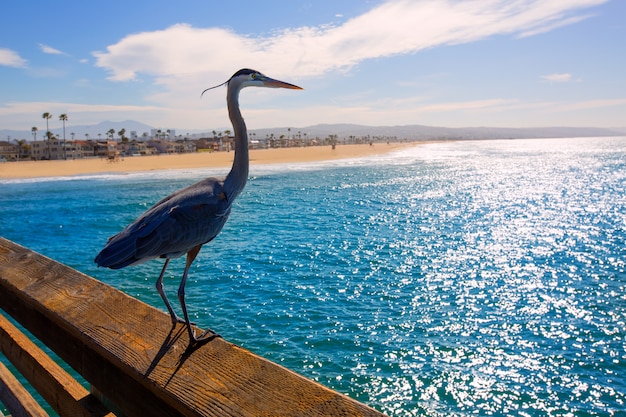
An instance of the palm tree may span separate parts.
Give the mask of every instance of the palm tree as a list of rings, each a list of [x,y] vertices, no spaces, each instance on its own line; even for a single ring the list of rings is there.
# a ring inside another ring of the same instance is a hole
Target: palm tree
[[[42,119],[43,117],[46,121],[46,135],[48,142],[48,159],[51,159],[50,140],[51,135],[50,134],[48,120],[52,118],[52,114],[48,113],[50,112],[46,112],[42,114]]]
[[[126,131],[123,127],[118,133],[117,131],[118,136],[119,136],[121,141],[124,142],[125,142],[129,140],[125,137],[125,133]]]
[[[107,135],[110,135],[111,140],[113,140],[115,132],[116,131],[112,128],[107,131]]]
[[[36,137],[38,129],[36,126],[33,126],[31,129],[32,135],[33,133],[33,137],[34,139],[32,140],[36,141]]]
[[[61,120],[63,125],[63,156],[65,160],[66,158],[66,153],[65,144],[66,140],[65,131],[65,123],[68,119],[68,118],[67,114],[62,114],[59,116],[59,120]]]
[[[20,156],[23,154],[26,148],[26,140],[24,139],[16,139],[14,140],[17,144],[19,149],[18,156],[18,161],[20,160]]]

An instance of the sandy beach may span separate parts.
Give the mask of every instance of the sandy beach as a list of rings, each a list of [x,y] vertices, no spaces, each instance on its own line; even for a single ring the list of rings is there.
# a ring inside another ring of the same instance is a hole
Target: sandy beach
[[[113,162],[103,158],[96,158],[72,160],[32,161],[8,162],[0,163],[0,179],[16,179],[42,177],[51,177],[103,173],[121,173],[158,170],[211,167],[228,167],[232,164],[234,152],[204,152],[200,153],[150,156],[141,156],[121,158]],[[369,144],[339,145],[333,150],[330,146],[321,146],[297,148],[287,148],[256,150],[250,150],[250,164],[264,164],[309,162],[363,157],[386,153],[418,145],[414,143],[377,143],[370,146]]]

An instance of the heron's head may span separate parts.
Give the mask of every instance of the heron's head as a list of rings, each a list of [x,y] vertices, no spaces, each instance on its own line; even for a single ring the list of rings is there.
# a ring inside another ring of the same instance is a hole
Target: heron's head
[[[228,81],[219,85],[204,90],[201,95],[205,92],[209,90],[223,85],[227,85],[230,87],[235,87],[239,89],[252,86],[261,87],[296,89],[302,89],[301,87],[285,82],[270,78],[258,71],[250,69],[241,69],[234,74]]]

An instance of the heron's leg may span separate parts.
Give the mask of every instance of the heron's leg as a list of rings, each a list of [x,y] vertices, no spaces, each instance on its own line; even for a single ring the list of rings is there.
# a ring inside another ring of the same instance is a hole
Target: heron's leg
[[[186,264],[178,292],[178,298],[183,312],[186,325],[189,333],[190,343],[195,343],[205,341],[207,341],[216,336],[216,333],[209,329],[206,330],[201,336],[197,337],[191,326],[185,301],[185,287],[190,267],[203,245],[199,245],[188,251],[186,259]]]
[[[174,311],[165,293],[163,286],[163,278],[166,270],[169,263],[170,259],[166,259],[163,267],[159,277],[156,282],[156,288],[158,292],[163,300],[167,308],[171,318],[173,324],[180,323],[185,323],[185,321],[179,317],[177,315]]]

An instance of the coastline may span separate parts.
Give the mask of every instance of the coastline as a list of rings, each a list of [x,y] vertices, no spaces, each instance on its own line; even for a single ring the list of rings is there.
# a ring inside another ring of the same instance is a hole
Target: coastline
[[[94,158],[70,160],[35,161],[25,161],[0,163],[0,179],[19,179],[69,176],[104,173],[125,173],[147,171],[192,168],[223,168],[232,166],[234,152],[202,152],[197,153],[166,155],[125,157],[112,162],[103,158]],[[364,157],[384,154],[429,143],[425,142],[401,143],[349,144],[337,145],[334,150],[329,146],[320,146],[297,148],[285,148],[250,150],[250,164],[300,163]]]

